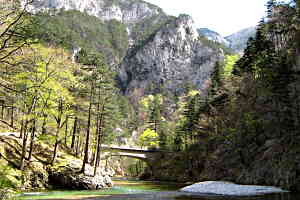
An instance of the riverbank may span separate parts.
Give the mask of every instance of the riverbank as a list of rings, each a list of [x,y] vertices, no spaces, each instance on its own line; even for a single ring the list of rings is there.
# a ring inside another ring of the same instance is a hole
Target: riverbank
[[[99,190],[55,190],[51,191],[39,192],[33,193],[35,192],[24,193],[20,194],[17,199],[23,200],[40,199],[71,199],[100,198],[109,198],[109,196],[120,196],[124,197],[124,195],[133,196],[140,196],[149,193],[154,193],[165,192],[176,191],[187,185],[173,183],[163,182],[141,181],[118,181],[114,180],[114,186],[111,188],[106,188]]]
[[[245,185],[271,185],[295,192],[300,192],[300,154],[296,153],[297,149],[288,147],[283,140],[276,139],[263,141],[261,146],[255,146],[255,141],[251,141],[242,148],[252,153],[242,155],[235,147],[234,144],[225,144],[223,140],[217,140],[213,138],[193,146],[185,151],[181,151],[167,157],[164,155],[157,155],[155,164],[152,168],[152,174],[146,174],[143,176],[152,180],[190,182],[199,182],[211,180],[227,181]]]
[[[15,191],[22,191],[47,190],[55,188],[74,189],[98,189],[112,186],[111,178],[114,174],[114,170],[109,167],[104,167],[105,163],[100,163],[100,165],[94,177],[94,168],[87,164],[86,165],[84,173],[80,173],[82,164],[82,160],[73,155],[71,151],[62,144],[57,153],[56,161],[51,165],[51,161],[53,153],[53,149],[49,143],[40,141],[35,143],[33,148],[35,149],[30,160],[26,159],[24,167],[21,171],[20,168],[20,158],[22,150],[21,145],[22,141],[15,135],[6,135],[0,135],[0,188],[2,188],[2,194],[6,195]]]

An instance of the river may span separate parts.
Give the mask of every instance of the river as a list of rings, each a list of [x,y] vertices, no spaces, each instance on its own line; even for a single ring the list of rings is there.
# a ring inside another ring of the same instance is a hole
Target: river
[[[177,192],[178,189],[185,185],[180,184],[157,182],[133,181],[119,181],[114,181],[115,185],[113,188],[100,190],[96,191],[55,191],[24,193],[17,197],[18,200],[26,200],[43,199],[52,200],[56,199],[63,200],[75,200],[73,199],[82,200],[300,200],[300,194],[288,194],[290,193],[267,195],[251,197],[235,197],[213,196],[207,196],[192,195],[190,194]]]

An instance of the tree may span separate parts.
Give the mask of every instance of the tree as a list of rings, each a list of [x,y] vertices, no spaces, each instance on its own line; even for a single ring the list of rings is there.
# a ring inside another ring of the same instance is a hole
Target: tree
[[[89,150],[88,152],[89,146],[90,134],[91,120],[93,99],[94,91],[94,80],[91,80],[90,90],[89,99],[88,117],[87,131],[86,136],[84,151],[83,166],[82,164],[81,172],[85,173],[85,167],[89,157],[88,158]]]
[[[158,133],[155,132],[155,131],[148,128],[149,129],[147,129],[143,132],[139,138],[139,143],[141,146],[142,147],[148,147],[146,146],[153,147],[158,147],[159,141],[159,137]]]

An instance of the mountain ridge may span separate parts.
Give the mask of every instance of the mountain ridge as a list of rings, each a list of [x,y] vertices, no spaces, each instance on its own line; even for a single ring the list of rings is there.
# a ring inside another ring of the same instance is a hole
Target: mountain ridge
[[[114,48],[121,48],[113,41],[109,41],[111,44],[108,50],[106,44],[100,43],[95,50],[104,53],[104,57],[108,60],[107,64],[120,67],[114,67],[117,73],[120,86],[127,94],[133,91],[139,87],[143,94],[156,91],[161,86],[169,91],[176,92],[181,91],[185,84],[192,84],[192,88],[203,89],[206,82],[210,79],[210,75],[216,63],[224,60],[224,48],[217,43],[221,43],[225,46],[229,46],[224,39],[218,33],[211,31],[211,33],[215,34],[215,38],[208,35],[203,35],[207,38],[201,38],[196,28],[192,17],[185,15],[181,15],[178,17],[169,16],[159,7],[141,0],[93,0],[89,1],[85,0],[77,1],[73,0],[69,1],[57,0],[40,0],[28,7],[28,11],[34,13],[42,12],[51,13],[55,16],[59,13],[77,11],[91,16],[95,16],[107,26],[106,21],[109,25],[112,20],[116,20],[121,25],[125,25],[125,33],[123,29],[119,33],[124,33],[128,35],[128,39],[121,37],[127,41],[117,40],[125,43],[117,57]],[[89,35],[85,33],[79,30],[79,35]],[[76,16],[74,16],[75,21],[65,23],[74,23],[76,28]],[[216,44],[206,41],[207,39],[216,42]],[[94,44],[102,39],[98,37]],[[77,49],[81,45],[76,45],[73,48]],[[92,36],[85,39],[93,40]],[[148,58],[150,54],[154,59]]]
[[[226,40],[229,41],[230,45],[228,46],[233,49],[238,53],[242,53],[245,48],[246,48],[248,39],[251,37],[255,37],[256,31],[256,27],[254,26],[246,28],[245,28],[237,32],[225,37]]]
[[[256,27],[252,27],[254,26],[243,29],[239,30],[239,31],[232,34],[224,37],[219,34],[219,33],[208,28],[199,28],[198,30],[199,34],[204,36],[208,39],[212,41],[217,42],[231,49],[236,53],[241,54],[243,54],[243,50],[246,48],[247,42],[250,37],[254,37],[256,32]]]

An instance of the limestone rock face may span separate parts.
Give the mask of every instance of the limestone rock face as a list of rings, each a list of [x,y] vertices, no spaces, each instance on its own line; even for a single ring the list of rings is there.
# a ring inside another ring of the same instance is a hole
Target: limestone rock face
[[[198,33],[206,37],[206,38],[215,42],[217,42],[226,46],[227,47],[231,46],[230,45],[230,42],[228,41],[224,38],[218,33],[214,31],[207,28],[199,28],[201,29],[197,29]]]
[[[108,0],[36,0],[31,4],[29,5],[27,10],[33,13],[36,13],[40,11],[46,11],[51,9],[60,10],[58,9],[69,10],[75,10],[85,12],[90,15],[98,17],[104,20],[110,20],[114,19],[126,23],[133,23],[149,17],[158,14],[163,11],[158,7],[151,4],[143,1],[125,0],[114,0],[116,1]],[[22,5],[26,5],[25,4],[27,0],[22,0]]]
[[[198,34],[191,17],[187,15],[181,15],[160,28],[157,32],[153,34],[143,43],[136,47],[130,50],[120,67],[119,78],[127,94],[138,88],[142,93],[153,90],[153,88],[163,87],[168,90],[176,93],[181,91],[184,85],[190,84],[201,89],[206,81],[207,81],[217,61],[223,60],[224,56],[222,50],[208,46],[199,40]]]

